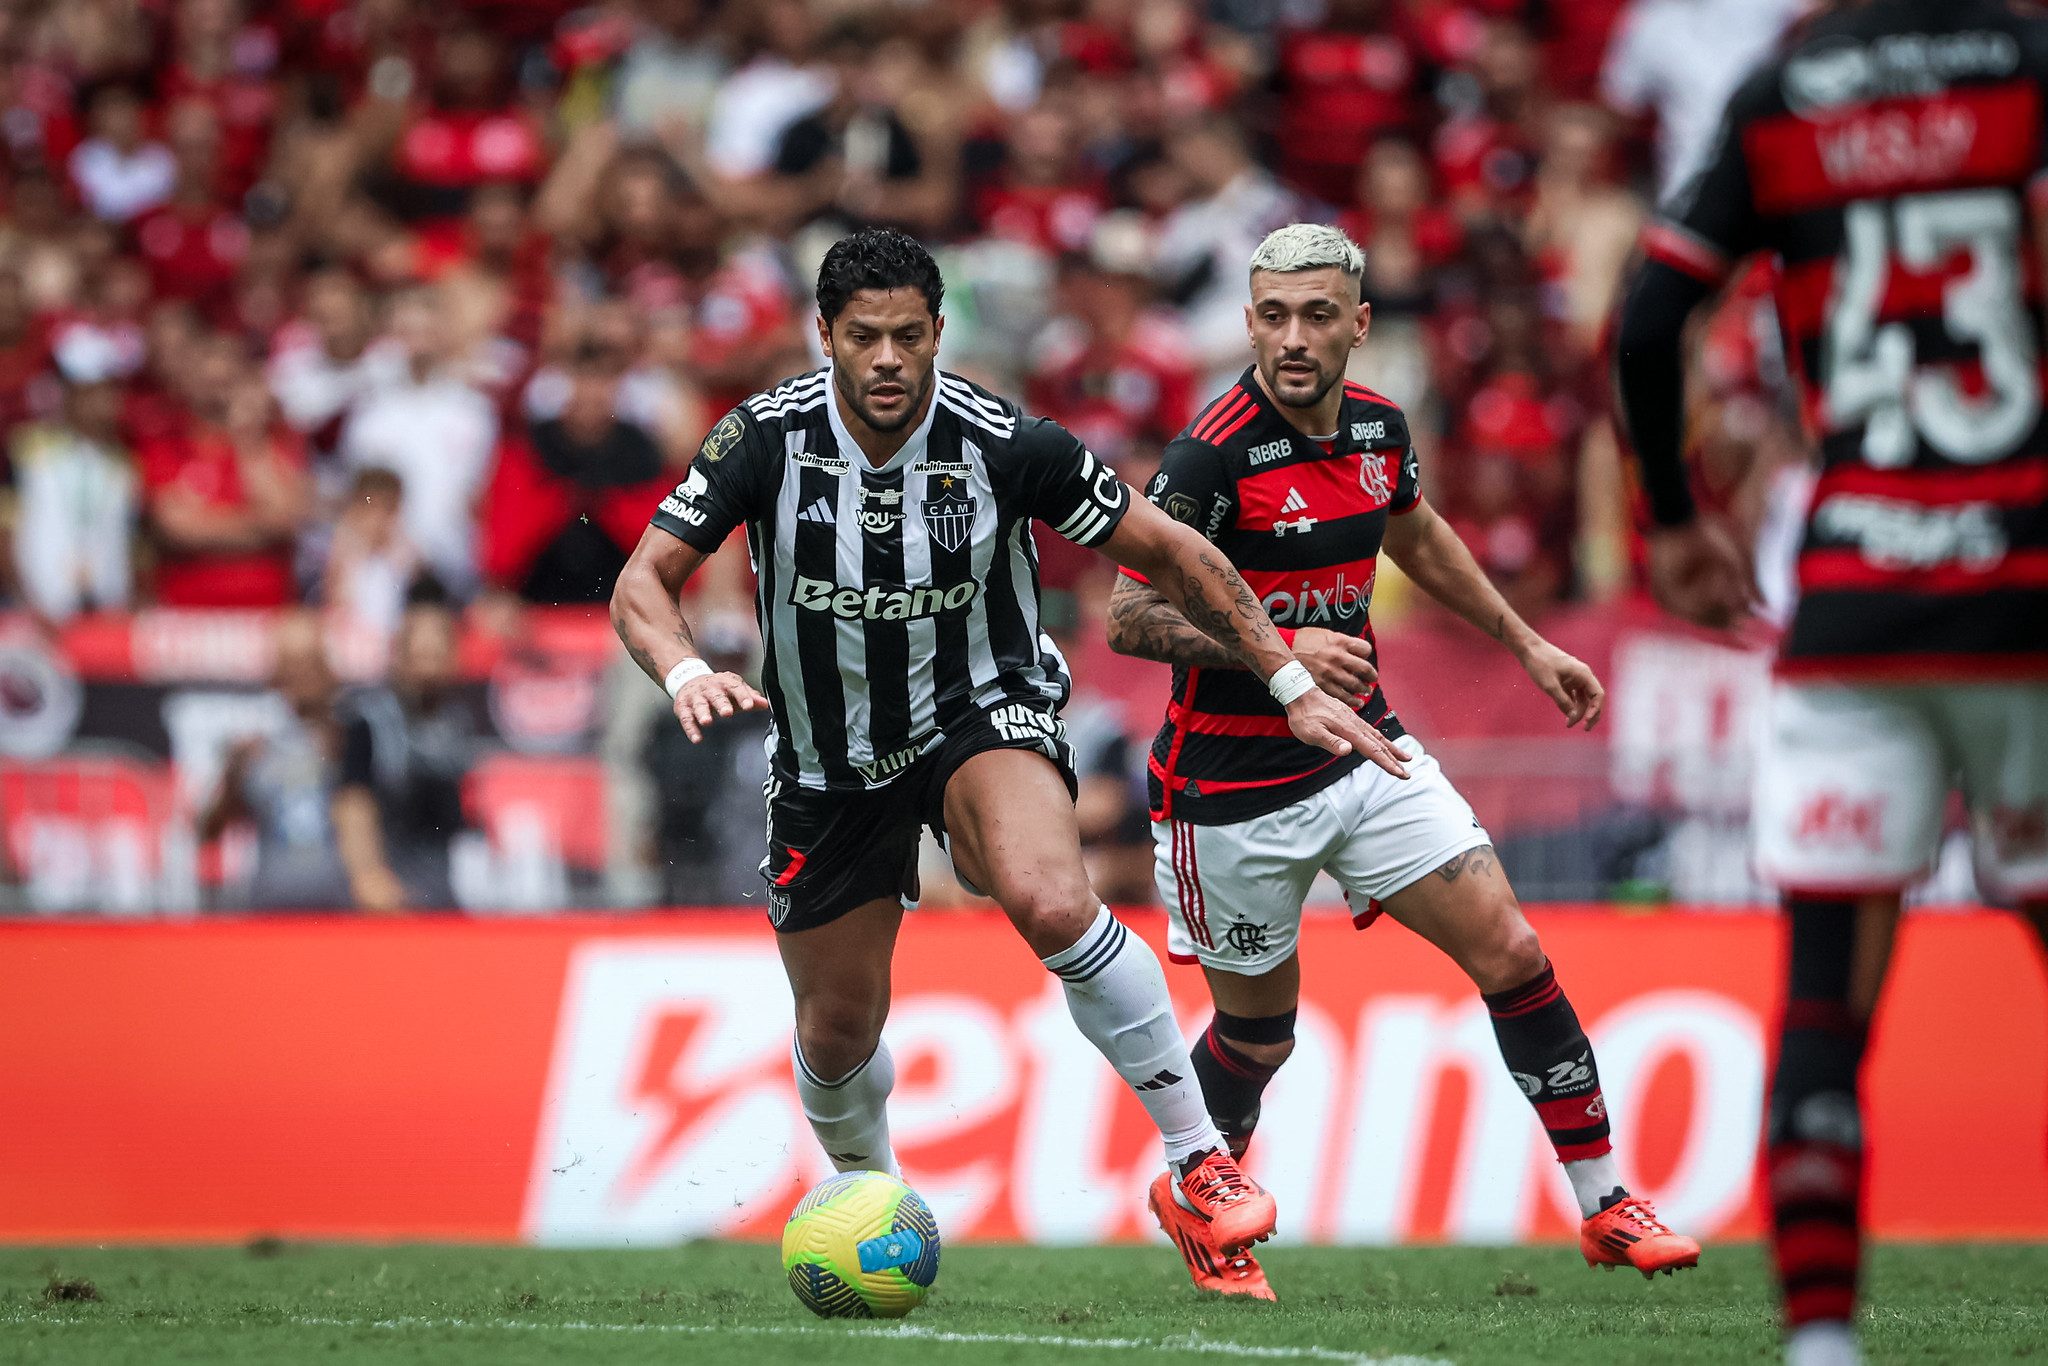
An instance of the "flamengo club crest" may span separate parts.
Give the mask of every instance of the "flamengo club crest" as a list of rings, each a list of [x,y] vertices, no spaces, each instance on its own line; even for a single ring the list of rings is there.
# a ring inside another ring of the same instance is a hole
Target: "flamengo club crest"
[[[957,552],[966,544],[970,536],[977,510],[977,502],[960,482],[949,475],[936,481],[922,506],[923,517],[932,540],[948,552]]]

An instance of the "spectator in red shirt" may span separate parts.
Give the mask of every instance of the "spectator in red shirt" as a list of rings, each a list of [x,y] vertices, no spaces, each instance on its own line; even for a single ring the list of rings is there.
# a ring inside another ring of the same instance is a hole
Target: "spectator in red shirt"
[[[205,333],[196,310],[184,300],[168,300],[154,304],[144,324],[144,366],[135,380],[129,385],[121,419],[123,433],[130,446],[138,450],[157,438],[181,432],[190,421],[187,385]]]
[[[1071,114],[1054,104],[1042,103],[1019,113],[1011,121],[1002,168],[974,197],[974,215],[979,233],[1031,244],[1050,253],[1086,251],[1096,223],[1107,206],[1102,187],[1085,174],[1078,157],[1084,140]]]
[[[191,420],[184,430],[151,440],[139,453],[148,516],[158,544],[157,601],[170,607],[276,607],[296,601],[292,544],[310,509],[310,489],[295,446],[273,426],[271,398],[260,380],[249,371],[239,339],[218,333],[205,342],[190,376]]]
[[[279,36],[268,24],[248,22],[243,0],[180,0],[175,15],[176,56],[160,80],[159,93],[166,108],[188,101],[202,102],[213,110],[221,133],[219,190],[227,197],[237,201],[257,179],[268,153],[271,130],[279,114],[279,91],[272,75],[280,54]]]
[[[1061,312],[1040,336],[1026,392],[1031,409],[1072,430],[1090,449],[1117,466],[1127,482],[1142,487],[1155,471],[1161,451],[1192,417],[1196,376],[1182,332],[1171,316],[1154,309],[1142,224],[1132,214],[1107,216],[1096,229],[1089,255],[1067,257],[1060,275]]]
[[[209,310],[222,302],[250,248],[250,233],[240,216],[223,205],[220,198],[220,127],[211,105],[188,99],[173,106],[167,121],[167,135],[177,166],[176,185],[167,203],[142,215],[134,224],[134,241],[150,267],[157,296],[190,300]]]
[[[1371,143],[1386,134],[1412,132],[1418,122],[1416,104],[1423,74],[1418,51],[1400,22],[1393,0],[1330,0],[1324,22],[1318,28],[1288,36],[1277,54],[1275,75],[1283,96],[1279,140],[1282,151],[1281,175],[1302,190],[1332,205],[1349,202],[1357,169]]]
[[[1395,311],[1414,312],[1427,308],[1430,277],[1461,254],[1466,232],[1455,216],[1431,200],[1430,169],[1417,148],[1408,139],[1389,137],[1375,142],[1358,171],[1357,206],[1340,215],[1337,224],[1368,252],[1364,291],[1377,313],[1391,306]]]
[[[592,334],[580,340],[567,368],[567,386],[558,413],[532,421],[500,443],[493,477],[482,503],[481,557],[485,578],[533,603],[603,603],[644,528],[648,509],[673,486],[656,433],[620,412],[621,382],[630,370],[630,356]]]
[[[1446,480],[1451,520],[1488,573],[1520,613],[1539,613],[1569,589],[1576,530],[1576,464],[1585,433],[1587,407],[1574,391],[1575,374],[1557,358],[1571,353],[1545,324],[1533,289],[1504,291],[1485,311],[1491,347],[1479,364],[1472,387],[1455,399],[1456,435],[1462,448]]]
[[[1482,39],[1465,73],[1470,78],[1454,88],[1461,92],[1451,117],[1438,128],[1433,145],[1439,176],[1460,216],[1473,223],[1486,218],[1510,222],[1522,216],[1532,190],[1544,108],[1540,50],[1520,21],[1498,17],[1485,24]]]
[[[391,210],[410,222],[457,219],[466,214],[477,187],[497,181],[536,185],[547,171],[547,148],[531,114],[508,101],[509,72],[501,44],[489,31],[461,25],[443,35],[436,47],[432,101],[412,111],[399,133],[380,196]]]

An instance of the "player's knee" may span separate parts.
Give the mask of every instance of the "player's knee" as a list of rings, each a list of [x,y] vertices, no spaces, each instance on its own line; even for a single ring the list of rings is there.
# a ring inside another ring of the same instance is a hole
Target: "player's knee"
[[[841,1077],[867,1059],[878,1045],[887,1005],[878,1008],[868,1002],[842,999],[798,1003],[797,1039],[806,1064],[816,1076],[828,1080]]]
[[[1295,1041],[1290,1037],[1280,1041],[1268,1043],[1254,1043],[1223,1035],[1224,1039],[1232,1049],[1263,1067],[1276,1069],[1285,1063],[1294,1051]]]
[[[1487,929],[1468,953],[1465,966],[1482,993],[1491,994],[1510,990],[1529,981],[1543,971],[1547,961],[1539,938],[1511,898],[1491,916]]]
[[[1070,887],[1050,880],[1023,887],[1006,888],[998,896],[999,903],[1020,934],[1042,959],[1074,945],[1094,922],[1101,904],[1084,881]]]

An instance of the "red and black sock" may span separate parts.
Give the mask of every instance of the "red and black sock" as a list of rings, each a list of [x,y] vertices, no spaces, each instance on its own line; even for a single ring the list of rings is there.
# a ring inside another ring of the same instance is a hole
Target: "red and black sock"
[[[1774,1256],[1790,1328],[1817,1320],[1847,1320],[1855,1312],[1861,1255],[1860,1209],[1863,1163],[1858,1084],[1868,1025],[1853,1016],[1848,1000],[1858,911],[1853,902],[1786,898],[1790,930],[1789,990],[1771,1096],[1765,1163]]]
[[[1260,1063],[1231,1043],[1266,1045],[1292,1043],[1297,1011],[1266,1017],[1240,1017],[1218,1010],[1209,1026],[1190,1049],[1192,1064],[1212,1118],[1235,1158],[1244,1156],[1260,1114],[1262,1093],[1277,1071],[1279,1066]]]
[[[1531,980],[1503,992],[1483,995],[1501,1052],[1515,1082],[1532,1103],[1561,1163],[1598,1157],[1611,1151],[1610,1128],[1592,1049],[1573,1008],[1548,964]]]

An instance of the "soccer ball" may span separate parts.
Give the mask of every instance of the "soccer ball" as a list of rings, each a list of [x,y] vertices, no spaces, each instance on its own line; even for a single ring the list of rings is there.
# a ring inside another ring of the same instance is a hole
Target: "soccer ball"
[[[852,1171],[832,1177],[809,1192],[794,1208],[782,1236],[782,1262],[795,1295],[819,1317],[901,1318],[922,1302],[937,1275],[941,1241],[935,1219],[923,1199],[897,1178],[875,1171]]]

